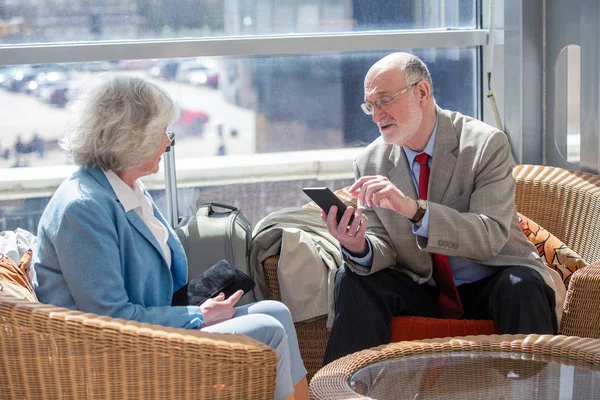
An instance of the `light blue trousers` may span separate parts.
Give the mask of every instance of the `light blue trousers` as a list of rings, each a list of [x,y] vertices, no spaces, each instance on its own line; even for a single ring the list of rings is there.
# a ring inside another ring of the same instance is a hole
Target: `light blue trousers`
[[[290,312],[284,304],[276,301],[265,300],[236,308],[236,314],[232,319],[202,329],[203,332],[210,332],[244,334],[271,347],[276,351],[278,358],[278,363],[276,383],[276,399],[284,399],[292,394],[295,386],[307,373],[301,358],[295,329]]]

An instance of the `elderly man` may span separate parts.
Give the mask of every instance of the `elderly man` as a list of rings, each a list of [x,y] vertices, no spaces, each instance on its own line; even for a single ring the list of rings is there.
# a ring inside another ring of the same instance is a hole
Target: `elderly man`
[[[330,232],[341,244],[346,265],[337,272],[335,284],[335,316],[324,359],[327,363],[350,353],[389,342],[391,336],[389,323],[393,316],[408,315],[459,319],[493,319],[502,333],[556,333],[564,296],[564,287],[554,283],[551,270],[545,267],[534,247],[521,232],[516,214],[509,142],[504,133],[471,117],[439,108],[435,103],[431,77],[425,64],[416,56],[405,53],[395,53],[382,58],[369,69],[364,82],[365,100],[362,109],[377,125],[381,134],[355,161],[354,168],[357,180],[349,190],[364,208],[354,209],[349,207],[338,225],[335,218],[336,208],[321,214]],[[354,212],[356,216],[350,225],[349,220]]]

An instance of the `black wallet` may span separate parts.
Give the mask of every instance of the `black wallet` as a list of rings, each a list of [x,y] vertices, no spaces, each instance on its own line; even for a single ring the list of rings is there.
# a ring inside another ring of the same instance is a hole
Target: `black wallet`
[[[242,290],[247,293],[255,287],[255,282],[247,275],[234,267],[225,260],[221,260],[198,276],[192,279],[189,283],[174,294],[172,305],[198,305],[222,292],[227,298],[237,291]]]

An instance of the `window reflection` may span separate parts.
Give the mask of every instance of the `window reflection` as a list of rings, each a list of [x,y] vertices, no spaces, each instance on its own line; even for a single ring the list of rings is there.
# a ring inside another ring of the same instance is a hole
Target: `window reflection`
[[[555,65],[555,87],[556,89],[554,111],[554,140],[556,148],[564,159],[571,163],[579,163],[580,159],[581,123],[580,117],[581,107],[581,48],[577,45],[569,45],[561,50]]]
[[[568,81],[567,100],[567,161],[573,163],[578,163],[580,159],[580,139],[581,125],[580,121],[581,103],[581,48],[577,45],[569,45],[567,52],[567,77]]]
[[[95,74],[107,71],[142,75],[166,89],[175,99],[180,109],[180,119],[169,128],[177,132],[178,141],[177,158],[187,158],[307,150],[331,149],[364,146],[378,136],[376,125],[359,109],[363,99],[363,78],[370,65],[388,52],[360,52],[354,53],[273,57],[241,57],[195,58],[16,66],[0,68],[0,118],[3,122],[3,131],[0,135],[0,167],[54,165],[68,163],[66,154],[58,149],[57,143],[68,123],[66,106],[77,90]],[[433,78],[435,99],[442,107],[457,110],[469,115],[476,115],[477,103],[475,72],[477,50],[473,48],[452,48],[448,49],[429,49],[416,53],[428,64]]]
[[[46,42],[206,37],[301,33],[342,32],[370,30],[463,28],[476,28],[476,0],[292,0],[288,1],[266,0],[93,0],[4,0],[0,5],[0,43],[25,43]]]

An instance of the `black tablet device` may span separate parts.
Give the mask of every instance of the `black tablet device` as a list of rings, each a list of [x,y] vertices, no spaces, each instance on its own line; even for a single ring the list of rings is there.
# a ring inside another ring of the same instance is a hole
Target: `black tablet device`
[[[325,187],[312,187],[308,188],[304,188],[303,191],[322,209],[328,214],[331,206],[336,205],[338,209],[336,218],[339,225],[339,223],[347,207],[347,205],[343,203],[341,199],[336,196],[329,188]],[[354,215],[352,215],[348,224],[349,225],[353,222]]]

